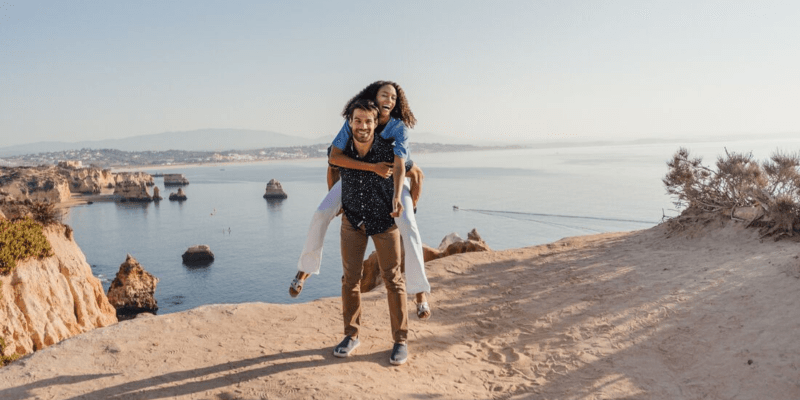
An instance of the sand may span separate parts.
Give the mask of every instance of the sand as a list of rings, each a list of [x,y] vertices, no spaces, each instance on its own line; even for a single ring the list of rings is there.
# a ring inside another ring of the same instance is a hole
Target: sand
[[[336,359],[330,351],[342,337],[341,302],[335,297],[294,305],[263,304],[211,305],[171,315],[141,317],[84,334],[28,356],[0,370],[0,399],[155,399],[166,398],[233,399],[800,399],[800,306],[800,244],[790,241],[759,240],[757,232],[732,222],[714,224],[673,235],[662,226],[643,231],[569,238],[547,245],[505,251],[456,255],[428,263],[427,269],[433,288],[433,318],[426,323],[410,318],[409,362],[401,367],[388,364],[391,343],[384,289],[364,295],[365,312],[361,346],[350,359]]]

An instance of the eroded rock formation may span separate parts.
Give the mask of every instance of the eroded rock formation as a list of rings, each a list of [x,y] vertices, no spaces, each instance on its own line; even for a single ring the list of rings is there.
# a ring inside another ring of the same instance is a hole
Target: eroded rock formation
[[[102,169],[95,167],[82,168],[81,162],[63,161],[56,166],[24,167],[0,167],[0,202],[21,201],[29,200],[34,201],[46,201],[54,203],[64,202],[70,199],[71,194],[99,194],[104,189],[111,189],[119,185],[126,185],[128,191],[136,184],[142,184],[153,187],[154,183],[152,176],[143,172],[128,172],[114,173],[107,169]],[[132,196],[138,198],[142,196]]]
[[[444,251],[450,245],[454,243],[463,241],[464,239],[459,236],[456,232],[452,232],[444,237],[440,243],[438,247],[439,252],[440,251]]]
[[[488,245],[481,238],[476,229],[474,229],[468,233],[468,240],[455,241],[446,246],[442,252],[441,257],[445,257],[450,255],[462,253],[473,252],[491,251]],[[454,232],[447,236],[454,235]]]
[[[159,201],[163,199],[162,195],[161,197],[160,195],[160,191],[158,187],[156,186],[154,186],[153,190],[153,194],[152,199],[155,201]]]
[[[59,168],[68,169],[77,169],[82,168],[82,161],[78,160],[68,160],[66,161],[59,161],[57,165]]]
[[[115,183],[115,175],[110,170],[90,167],[91,168],[80,168],[78,163],[78,167],[68,167],[60,168],[59,172],[67,178],[70,184],[70,191],[73,193],[96,194],[100,193],[102,189],[114,187]],[[59,167],[66,162],[60,162]]]
[[[214,254],[207,245],[197,245],[188,248],[182,256],[184,264],[191,265],[204,265],[209,264],[214,261]]]
[[[39,201],[46,201],[54,203],[59,203],[68,200],[71,194],[69,184],[66,178],[58,172],[58,167],[0,167],[0,197],[0,201],[22,201],[26,200]]]
[[[0,335],[6,341],[6,354],[26,354],[43,348],[75,335],[100,327],[107,326],[117,322],[116,312],[107,299],[100,282],[92,273],[91,269],[78,245],[67,235],[65,226],[57,224],[45,227],[44,232],[55,255],[41,259],[31,258],[17,262],[16,268],[8,275],[0,275]]]
[[[174,192],[170,193],[169,198],[170,201],[182,201],[187,200],[187,197],[184,192],[182,188],[179,188],[177,193]]]
[[[182,174],[164,174],[163,177],[165,186],[175,186],[188,185],[189,183],[188,179]]]
[[[426,262],[440,258],[441,258],[442,254],[443,253],[439,250],[435,248],[430,247],[424,244],[422,245],[423,253],[423,258],[425,262]]]
[[[112,282],[107,295],[108,299],[112,306],[116,308],[116,315],[121,320],[131,319],[140,313],[146,312],[155,314],[158,309],[157,302],[154,296],[157,284],[159,280],[151,274],[144,270],[134,257],[128,254],[126,260],[120,266],[120,268],[115,278]]]
[[[129,201],[132,202],[148,202],[152,201],[152,198],[148,192],[148,189],[145,182],[127,181],[123,181],[117,183],[113,194],[119,196],[119,200],[123,202]]]
[[[275,179],[271,179],[267,184],[265,193],[262,198],[269,199],[284,199],[288,197],[288,196],[284,191],[280,182]]]
[[[444,237],[440,246],[441,250],[422,244],[423,256],[424,263],[455,254],[469,252],[492,251],[489,247],[481,238],[476,229],[474,229],[468,233],[468,239],[464,240],[456,233],[450,233]],[[377,252],[373,251],[363,263],[362,277],[360,287],[360,291],[364,294],[383,284],[382,283]],[[401,245],[403,261],[404,262],[405,252]]]
[[[128,182],[143,183],[147,186],[154,186],[154,181],[152,176],[144,172],[119,172],[114,174],[114,180],[115,184],[119,184],[123,182]]]

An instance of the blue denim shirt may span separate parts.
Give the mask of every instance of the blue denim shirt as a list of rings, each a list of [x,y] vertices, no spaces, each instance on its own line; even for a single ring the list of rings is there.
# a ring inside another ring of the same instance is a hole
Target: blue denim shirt
[[[408,129],[404,123],[400,120],[395,118],[390,118],[380,135],[383,139],[394,141],[393,151],[395,155],[406,160],[409,158],[408,137]],[[346,119],[344,124],[337,135],[334,139],[332,145],[344,151],[348,140],[351,136],[351,132],[349,124]]]

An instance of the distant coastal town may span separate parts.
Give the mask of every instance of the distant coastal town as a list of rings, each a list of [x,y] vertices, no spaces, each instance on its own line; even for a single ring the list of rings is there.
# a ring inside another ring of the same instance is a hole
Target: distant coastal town
[[[177,150],[155,151],[125,151],[113,149],[91,149],[69,150],[20,155],[0,158],[0,166],[26,166],[55,165],[60,161],[80,161],[85,165],[92,165],[100,168],[154,166],[180,164],[201,164],[262,161],[271,160],[287,160],[326,157],[328,144],[317,144],[308,146],[278,147],[242,150],[219,151],[193,151]],[[449,144],[414,143],[412,150],[413,154],[427,153],[473,151],[480,150],[521,148],[525,146],[481,146]]]

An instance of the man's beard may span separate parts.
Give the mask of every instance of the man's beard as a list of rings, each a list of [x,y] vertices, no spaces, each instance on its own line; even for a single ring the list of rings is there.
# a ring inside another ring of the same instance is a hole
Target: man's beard
[[[368,143],[370,140],[372,136],[368,134],[366,135],[361,135],[357,133],[354,133],[353,137],[355,141],[359,142],[360,143]]]

